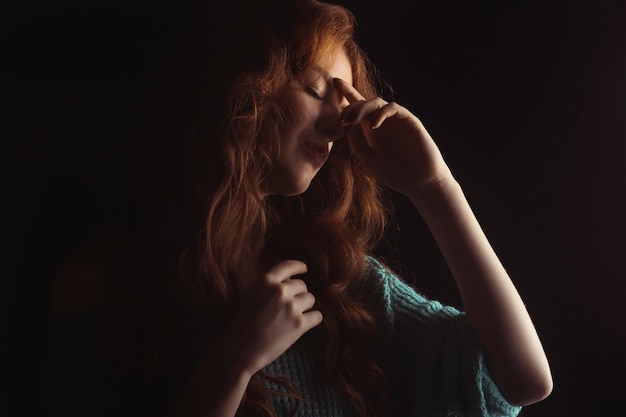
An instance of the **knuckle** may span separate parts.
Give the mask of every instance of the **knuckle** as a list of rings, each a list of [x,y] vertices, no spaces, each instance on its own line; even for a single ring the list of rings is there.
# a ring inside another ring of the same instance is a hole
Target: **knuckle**
[[[301,329],[304,325],[304,317],[301,315],[297,316],[293,319],[294,328],[299,329]]]
[[[283,285],[278,284],[274,283],[270,283],[269,288],[269,294],[272,299],[277,301],[280,302],[286,298],[286,291]]]
[[[291,259],[289,260],[284,261],[288,267],[296,267],[301,266],[304,264],[303,262],[298,260]]]
[[[289,267],[295,264],[297,261],[289,259],[281,262],[283,266],[288,267]]]
[[[289,300],[284,303],[284,307],[285,311],[289,314],[294,314],[292,313],[296,312],[296,308],[294,300]]]
[[[287,298],[288,292],[284,285],[275,285],[274,288],[274,293],[277,298],[282,301],[286,299]]]
[[[300,279],[292,279],[291,281],[302,287],[302,292],[308,292],[308,288],[307,285],[304,280]]]
[[[270,272],[266,272],[268,273],[263,274],[262,279],[263,283],[267,285],[272,285],[275,280],[274,274]]]

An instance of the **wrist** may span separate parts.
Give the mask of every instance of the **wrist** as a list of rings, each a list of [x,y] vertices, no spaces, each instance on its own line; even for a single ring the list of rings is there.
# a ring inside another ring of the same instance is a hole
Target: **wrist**
[[[173,403],[166,415],[170,417],[177,417],[222,416],[234,416],[241,403],[253,374],[244,367],[239,366],[233,355],[228,351],[228,345],[218,340],[210,346],[198,359],[195,366],[178,397]]]
[[[248,383],[256,371],[247,363],[243,359],[243,355],[239,353],[241,349],[235,342],[226,337],[222,336],[211,345],[202,355],[198,364],[201,368],[210,369],[223,377],[225,381],[229,381],[232,383],[239,383],[243,382]]]
[[[460,185],[451,174],[446,176],[440,177],[427,183],[417,186],[407,192],[406,195],[418,210],[425,209],[432,205],[436,205],[447,199],[452,198],[462,192]]]

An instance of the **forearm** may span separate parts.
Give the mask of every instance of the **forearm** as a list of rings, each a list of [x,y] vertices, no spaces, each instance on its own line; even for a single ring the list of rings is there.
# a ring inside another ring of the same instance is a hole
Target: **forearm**
[[[540,341],[524,304],[509,276],[492,248],[469,205],[458,183],[451,178],[427,189],[415,190],[409,197],[428,225],[442,252],[457,283],[467,316],[485,350],[488,367],[493,378],[505,397],[514,404],[525,405],[539,401],[549,394],[552,382],[548,363]]]
[[[183,388],[181,393],[169,411],[167,417],[230,417],[235,415],[240,405],[252,375],[244,368],[239,367],[232,363],[228,347],[219,342],[208,349],[197,364]]]

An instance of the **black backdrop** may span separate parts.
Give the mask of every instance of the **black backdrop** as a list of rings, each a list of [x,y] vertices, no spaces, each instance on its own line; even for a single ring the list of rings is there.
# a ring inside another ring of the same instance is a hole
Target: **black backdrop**
[[[359,39],[394,90],[385,93],[417,114],[433,135],[464,189],[482,225],[523,296],[540,332],[553,368],[555,388],[551,398],[523,410],[522,416],[600,416],[615,408],[625,389],[626,317],[624,260],[626,151],[626,1],[497,1],[475,0],[339,1],[353,9],[359,21]],[[110,164],[129,164],[118,157],[141,120],[141,97],[154,80],[190,20],[190,1],[148,6],[140,1],[38,4],[7,1],[2,5],[2,142],[7,161],[3,165],[2,299],[4,331],[0,414],[9,416],[38,415],[36,392],[44,345],[49,276],[52,263],[74,242],[90,238],[81,232],[68,233],[75,224],[112,213],[106,202],[114,197],[122,175],[97,176]],[[402,273],[431,295],[460,307],[460,300],[445,264],[419,217],[401,196],[395,196],[398,230],[389,237],[394,246],[383,250],[397,256]],[[104,192],[94,197],[84,186],[95,180]],[[70,211],[61,203],[69,195],[76,203]]]

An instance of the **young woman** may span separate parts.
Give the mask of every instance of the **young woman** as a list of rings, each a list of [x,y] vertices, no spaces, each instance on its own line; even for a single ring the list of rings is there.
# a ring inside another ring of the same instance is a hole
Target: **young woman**
[[[405,107],[379,97],[374,68],[354,40],[354,16],[342,7],[311,0],[230,1],[212,7],[198,22],[198,30],[185,42],[160,91],[151,128],[146,130],[140,151],[143,159],[132,184],[128,219],[100,243],[76,252],[57,273],[52,300],[57,315],[51,322],[44,395],[48,410],[87,415],[249,416],[516,416],[524,406],[546,399],[553,387],[548,362],[525,305],[482,231],[457,182],[422,122]],[[448,263],[463,300],[463,312],[432,300],[406,284],[371,253],[385,231],[386,210],[382,197],[385,186],[407,196],[428,225]]]

